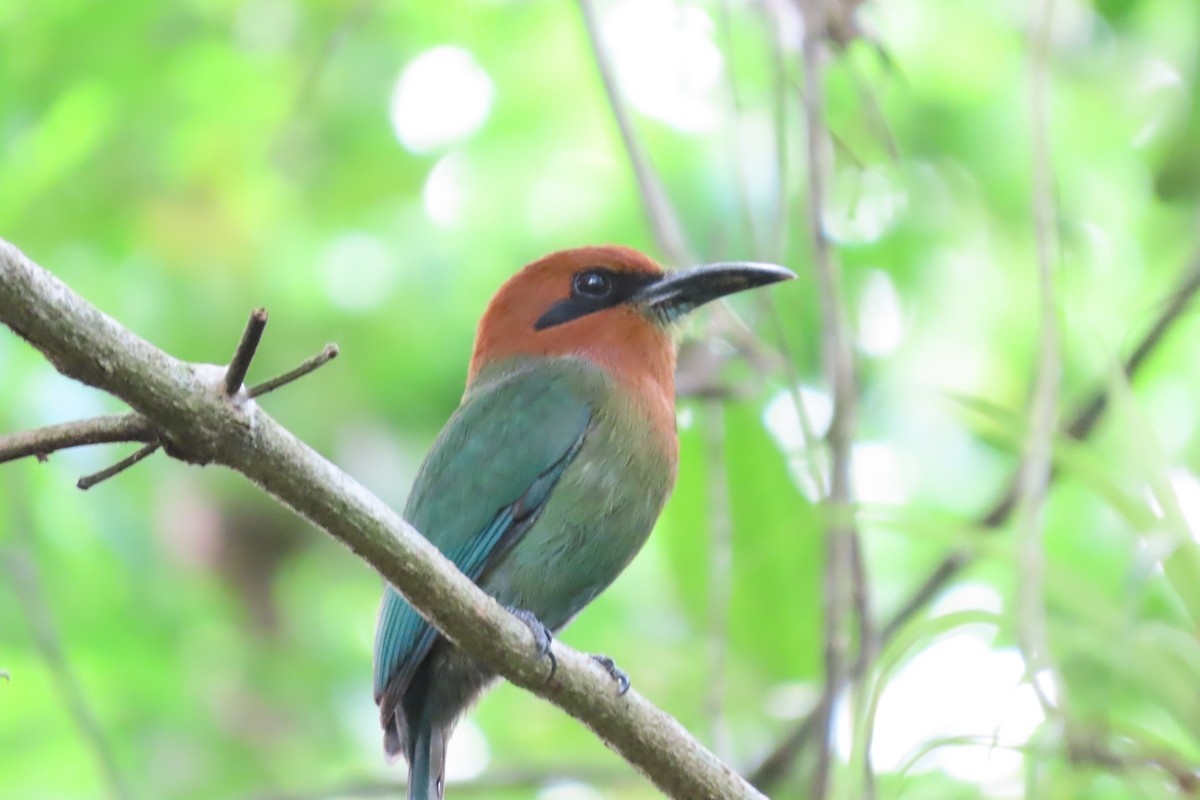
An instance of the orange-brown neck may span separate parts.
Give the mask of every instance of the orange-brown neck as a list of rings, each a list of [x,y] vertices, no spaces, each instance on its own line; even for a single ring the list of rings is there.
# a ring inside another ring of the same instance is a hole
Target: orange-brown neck
[[[676,449],[674,397],[675,347],[669,333],[632,308],[621,306],[581,318],[560,326],[536,331],[525,315],[508,313],[500,296],[489,308],[479,326],[468,379],[468,386],[484,366],[517,356],[562,356],[586,359],[605,370],[627,391],[634,404],[647,418],[673,461]]]

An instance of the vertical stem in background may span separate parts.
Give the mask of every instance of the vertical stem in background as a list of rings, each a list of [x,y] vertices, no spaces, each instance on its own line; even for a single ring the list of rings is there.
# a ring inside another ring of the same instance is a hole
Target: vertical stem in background
[[[800,377],[787,337],[782,315],[774,296],[766,296],[760,301],[771,324],[779,350],[783,357],[785,376],[788,381],[789,396],[793,405],[802,436],[806,475],[810,485],[806,488],[813,502],[828,495],[828,477],[824,470],[820,443],[804,400]]]
[[[291,166],[287,163],[298,124],[317,89],[321,75],[337,50],[355,31],[368,23],[379,5],[381,0],[360,0],[345,12],[343,19],[332,32],[324,38],[317,53],[308,60],[287,114],[274,133],[268,153],[269,159],[282,169]]]
[[[770,43],[772,64],[772,109],[775,138],[775,150],[777,189],[774,225],[767,243],[774,249],[768,252],[768,257],[783,262],[787,254],[790,212],[789,206],[788,113],[788,88],[787,69],[778,27],[775,23],[766,0],[760,0],[757,4],[765,35]]]
[[[775,135],[775,153],[777,189],[775,215],[771,229],[766,238],[768,250],[765,257],[785,263],[790,229],[788,111],[789,85],[779,25],[767,0],[757,0],[756,7],[764,36],[770,44],[772,71],[772,118]],[[783,360],[788,387],[801,432],[805,451],[804,460],[813,498],[824,497],[828,493],[827,477],[822,468],[821,453],[814,428],[804,402],[799,374],[776,298],[773,294],[764,293],[758,299],[769,320]]]
[[[732,582],[732,524],[728,475],[726,463],[724,407],[721,400],[715,398],[705,403],[703,409],[710,539],[709,546],[708,641],[709,682],[706,709],[710,724],[710,743],[715,753],[724,760],[731,758],[731,742],[724,711],[729,617]]]
[[[1026,443],[1024,463],[1017,482],[1020,580],[1018,591],[1019,630],[1022,649],[1034,690],[1047,716],[1054,712],[1055,703],[1038,677],[1039,673],[1053,675],[1045,629],[1044,602],[1044,546],[1041,524],[1041,514],[1052,468],[1052,442],[1057,426],[1056,414],[1061,361],[1053,264],[1056,248],[1055,211],[1052,195],[1052,171],[1049,142],[1048,64],[1054,0],[1034,0],[1031,31],[1030,93],[1033,221],[1035,226],[1039,291],[1039,354],[1036,377],[1030,403],[1030,428]]]
[[[667,260],[675,267],[695,263],[695,258],[680,220],[674,209],[658,176],[638,141],[633,124],[620,93],[602,41],[592,0],[578,0],[586,32],[603,85],[636,179],[647,217],[658,247]]]
[[[850,623],[857,616],[859,645],[862,656],[869,663],[875,638],[870,626],[870,614],[861,549],[854,521],[854,494],[852,484],[852,437],[857,413],[852,344],[842,296],[840,269],[823,226],[823,211],[828,173],[821,149],[826,136],[824,114],[824,67],[829,55],[825,41],[826,18],[822,0],[809,0],[802,5],[805,28],[803,52],[805,79],[804,98],[808,184],[807,218],[822,312],[822,346],[826,376],[833,395],[833,415],[829,430],[830,468],[829,490],[826,500],[826,567],[823,590],[825,607],[825,684],[819,708],[821,737],[812,787],[813,800],[829,797],[833,762],[832,741],[833,710],[839,691],[849,675]],[[872,788],[868,758],[863,753],[864,797]]]
[[[733,16],[730,0],[722,0],[719,4],[719,19],[718,28],[721,33],[722,45],[724,50],[730,101],[730,113],[728,123],[728,130],[733,170],[734,189],[737,197],[743,232],[748,238],[755,258],[767,258],[766,246],[759,234],[752,205],[752,194],[746,162],[742,121],[744,106],[738,82],[733,31]]]
[[[34,645],[45,664],[55,689],[86,745],[91,751],[112,797],[123,800],[134,797],[130,786],[118,763],[116,755],[79,682],[66,656],[31,553],[32,525],[25,517],[25,506],[14,498],[27,496],[27,492],[17,491],[6,492],[0,489],[0,498],[9,493],[12,529],[25,541],[8,544],[0,549],[0,575],[10,587],[27,622]],[[11,677],[10,692],[23,679],[18,673]]]

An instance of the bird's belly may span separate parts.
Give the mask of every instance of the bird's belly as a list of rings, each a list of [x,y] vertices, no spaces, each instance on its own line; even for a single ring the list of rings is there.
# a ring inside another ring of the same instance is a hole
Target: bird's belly
[[[628,451],[604,445],[601,435],[585,443],[572,466],[566,471],[534,525],[498,565],[482,577],[481,586],[505,605],[530,611],[552,630],[560,629],[617,577],[645,543],[669,490],[668,473],[653,455],[629,446]]]

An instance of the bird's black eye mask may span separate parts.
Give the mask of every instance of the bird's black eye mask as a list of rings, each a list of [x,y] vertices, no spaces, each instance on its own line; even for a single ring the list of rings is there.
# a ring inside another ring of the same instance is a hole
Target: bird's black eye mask
[[[569,322],[592,313],[617,306],[626,301],[642,289],[658,280],[662,276],[646,272],[617,271],[602,267],[593,267],[578,272],[573,276],[570,296],[553,304],[534,324],[534,329],[539,331]]]

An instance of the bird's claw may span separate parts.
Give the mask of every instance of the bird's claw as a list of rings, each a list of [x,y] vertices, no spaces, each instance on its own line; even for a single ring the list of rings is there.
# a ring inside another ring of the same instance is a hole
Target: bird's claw
[[[553,635],[549,628],[540,621],[534,613],[524,609],[510,608],[510,613],[527,626],[533,635],[538,657],[547,656],[550,661],[550,672],[546,679],[547,684],[554,676],[557,669],[557,660],[551,649]]]
[[[618,685],[618,696],[624,696],[629,690],[631,685],[628,674],[617,666],[614,660],[610,657],[600,654],[591,654],[590,658],[602,667]]]

